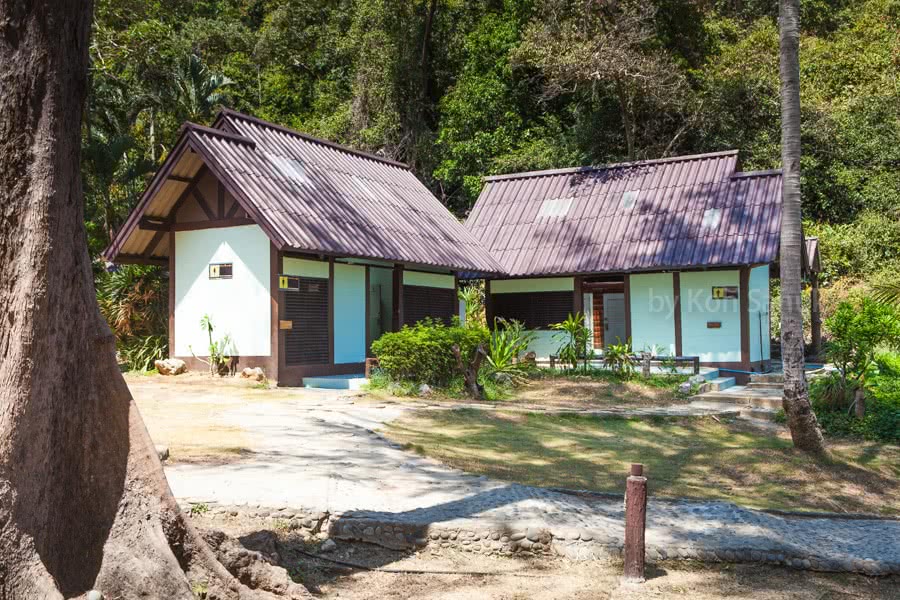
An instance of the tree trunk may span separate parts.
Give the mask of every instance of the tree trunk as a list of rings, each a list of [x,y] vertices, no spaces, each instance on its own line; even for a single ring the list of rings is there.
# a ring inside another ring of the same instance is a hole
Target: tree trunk
[[[108,598],[149,598],[194,599],[190,582],[204,580],[210,598],[261,598],[273,596],[243,587],[223,566],[178,509],[153,446],[117,366],[114,354],[114,339],[97,306],[83,220],[83,198],[80,174],[80,126],[86,91],[91,3],[74,0],[23,2],[0,0],[0,263],[7,269],[0,281],[3,325],[0,329],[0,571],[0,598],[56,598],[81,596],[90,589],[99,589]]]
[[[782,356],[784,368],[784,391],[783,404],[794,445],[803,450],[819,454],[825,453],[824,441],[815,416],[810,405],[804,369],[804,347],[801,294],[801,247],[803,243],[801,215],[800,164],[801,149],[800,128],[799,50],[799,0],[780,0],[780,64],[782,120],[783,206],[780,253],[782,318]]]

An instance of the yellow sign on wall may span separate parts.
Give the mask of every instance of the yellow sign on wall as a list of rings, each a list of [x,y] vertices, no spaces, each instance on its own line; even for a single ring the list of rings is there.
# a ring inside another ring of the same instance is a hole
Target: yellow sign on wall
[[[714,286],[712,289],[712,298],[717,300],[736,299],[739,297],[738,286]]]

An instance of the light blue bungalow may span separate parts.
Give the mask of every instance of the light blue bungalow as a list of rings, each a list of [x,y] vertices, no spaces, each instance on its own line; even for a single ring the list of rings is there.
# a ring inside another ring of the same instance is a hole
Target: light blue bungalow
[[[522,320],[536,336],[532,349],[540,359],[556,354],[560,343],[549,326],[565,319],[569,313],[582,312],[592,335],[592,345],[599,354],[610,344],[630,342],[635,351],[648,350],[659,356],[697,356],[702,365],[738,371],[765,370],[770,359],[769,267],[778,257],[781,210],[781,172],[739,172],[737,151],[604,166],[490,176],[465,225],[500,265],[504,275],[488,277],[486,301],[489,322],[498,317]]]

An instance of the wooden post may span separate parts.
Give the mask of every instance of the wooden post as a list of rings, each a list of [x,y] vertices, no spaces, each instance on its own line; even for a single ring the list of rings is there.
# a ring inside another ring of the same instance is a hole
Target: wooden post
[[[811,286],[811,292],[810,296],[811,304],[811,350],[817,361],[822,348],[821,337],[822,324],[820,308],[818,274],[814,272],[810,274]]]
[[[629,582],[640,583],[644,581],[645,557],[645,541],[647,490],[647,479],[643,475],[643,464],[632,464],[626,487],[626,516],[624,558],[624,579]]]

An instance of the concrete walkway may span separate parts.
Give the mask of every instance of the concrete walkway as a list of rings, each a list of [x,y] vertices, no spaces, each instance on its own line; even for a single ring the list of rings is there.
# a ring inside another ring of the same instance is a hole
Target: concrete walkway
[[[242,428],[250,453],[229,464],[172,464],[165,468],[171,487],[179,500],[205,503],[218,510],[245,511],[259,516],[289,519],[318,512],[321,523],[337,538],[362,540],[398,548],[455,546],[467,551],[506,554],[522,551],[561,554],[576,559],[598,558],[618,553],[625,532],[622,498],[570,494],[500,482],[454,470],[409,452],[383,439],[373,431],[410,409],[399,405],[357,404],[335,392],[321,392],[320,402],[305,393],[302,401],[283,400],[239,405],[220,416],[227,424]],[[712,561],[751,561],[833,571],[847,571],[873,574],[900,573],[900,521],[790,518],[742,508],[723,502],[667,502],[651,498],[648,517],[648,554],[651,558],[689,558]]]

